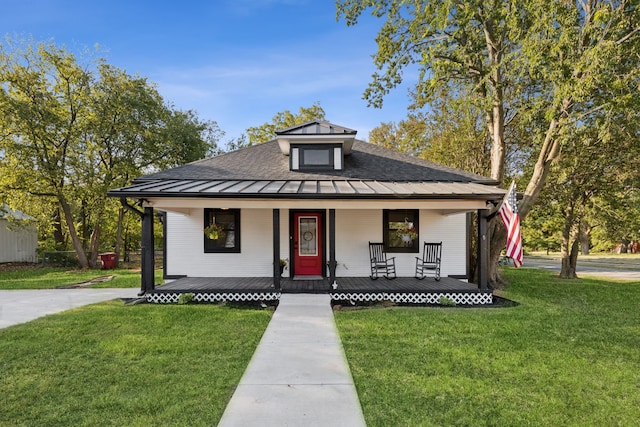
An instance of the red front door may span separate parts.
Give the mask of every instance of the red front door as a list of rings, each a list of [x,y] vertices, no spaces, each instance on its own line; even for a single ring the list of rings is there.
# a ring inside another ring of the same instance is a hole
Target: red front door
[[[321,276],[323,271],[322,268],[322,256],[323,250],[322,245],[323,241],[322,224],[322,215],[319,213],[294,213],[293,219],[294,219],[293,249],[294,255],[294,276]]]

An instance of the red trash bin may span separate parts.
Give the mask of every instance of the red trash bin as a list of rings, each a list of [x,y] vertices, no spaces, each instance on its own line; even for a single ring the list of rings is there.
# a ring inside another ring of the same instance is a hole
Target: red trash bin
[[[111,269],[115,268],[116,254],[117,253],[110,252],[108,253],[103,253],[98,255],[100,256],[102,263],[102,269]]]

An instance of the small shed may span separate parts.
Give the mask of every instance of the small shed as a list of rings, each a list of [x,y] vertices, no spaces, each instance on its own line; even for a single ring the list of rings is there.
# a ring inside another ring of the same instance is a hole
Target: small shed
[[[37,262],[37,229],[32,223],[35,219],[24,213],[12,209],[5,205],[0,205],[0,263],[15,262]]]

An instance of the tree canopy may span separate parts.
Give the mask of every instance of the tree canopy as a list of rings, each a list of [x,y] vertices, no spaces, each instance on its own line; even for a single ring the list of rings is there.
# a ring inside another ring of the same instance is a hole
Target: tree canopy
[[[292,113],[289,109],[275,114],[270,122],[266,122],[261,125],[247,128],[246,133],[228,145],[229,150],[233,150],[269,141],[273,139],[276,131],[281,130],[311,121],[316,120],[325,120],[325,112],[318,101],[309,107],[300,107],[297,113]]]
[[[378,49],[373,59],[377,70],[363,96],[374,106],[381,106],[385,95],[404,81],[403,72],[412,67],[418,70],[418,79],[412,84],[413,108],[430,107],[444,95],[460,95],[461,105],[472,105],[477,108],[490,142],[490,176],[502,184],[507,176],[518,176],[525,188],[519,208],[523,220],[537,200],[554,163],[559,160],[563,147],[574,141],[573,131],[585,123],[594,122],[597,115],[614,113],[622,104],[638,106],[638,85],[640,49],[640,15],[637,2],[588,0],[575,2],[547,1],[455,1],[343,0],[337,2],[337,16],[350,25],[357,24],[359,17],[367,11],[385,21],[376,39]],[[492,263],[495,267],[505,238],[501,225],[492,223]],[[509,170],[508,153],[516,153],[521,170]],[[478,152],[484,152],[487,140],[479,138]],[[499,281],[496,268],[490,280]]]
[[[193,112],[176,110],[166,105],[154,86],[144,78],[130,75],[100,59],[83,63],[72,53],[52,43],[18,42],[8,40],[0,49],[0,187],[4,198],[23,203],[38,201],[38,207],[47,207],[49,222],[59,223],[53,226],[58,243],[64,245],[62,222],[82,267],[94,265],[101,245],[102,230],[110,208],[115,210],[114,201],[106,198],[107,191],[111,188],[127,185],[133,178],[156,169],[199,159],[216,150],[219,130],[215,122],[201,122]]]

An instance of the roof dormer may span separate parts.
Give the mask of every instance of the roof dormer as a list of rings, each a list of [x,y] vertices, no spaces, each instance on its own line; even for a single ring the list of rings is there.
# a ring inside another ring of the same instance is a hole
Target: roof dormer
[[[290,170],[301,171],[319,171],[344,170],[344,156],[349,155],[356,135],[357,131],[332,124],[325,121],[312,121],[276,132],[276,138],[283,154],[289,156]]]

